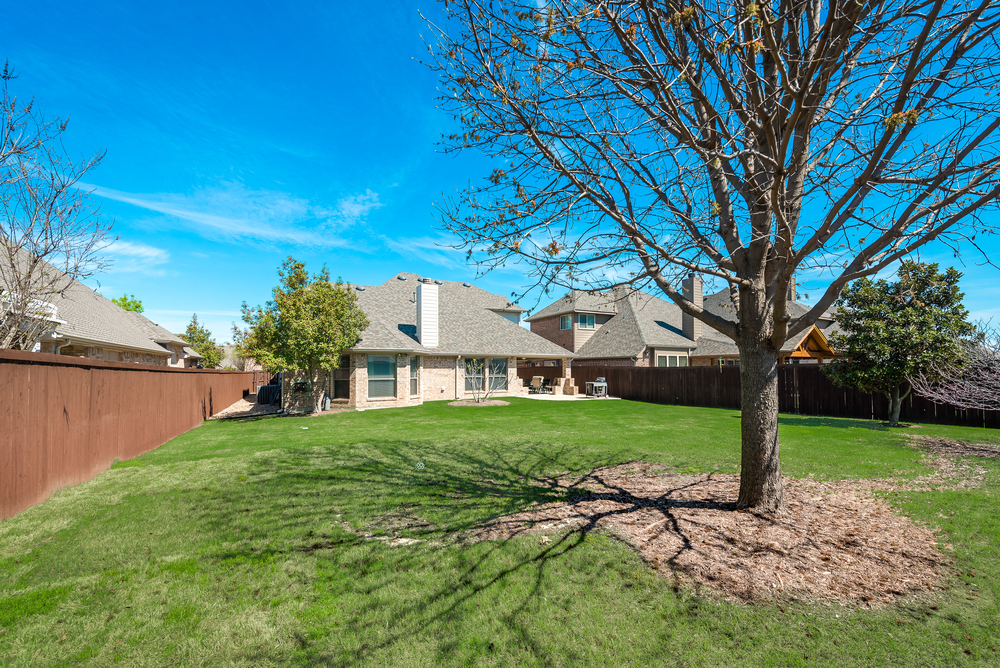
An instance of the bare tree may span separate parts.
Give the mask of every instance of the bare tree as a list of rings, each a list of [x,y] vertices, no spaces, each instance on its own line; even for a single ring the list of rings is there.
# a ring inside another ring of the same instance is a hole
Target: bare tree
[[[107,263],[100,253],[109,243],[110,225],[103,221],[97,208],[77,186],[82,176],[99,164],[104,154],[79,162],[71,161],[60,140],[67,127],[67,119],[45,119],[34,109],[34,99],[23,103],[10,93],[10,82],[16,77],[6,63],[0,78],[2,93],[0,116],[0,348],[29,349],[47,329],[51,328],[57,314],[50,301],[68,288],[72,279],[82,279],[105,267]]]
[[[441,205],[442,221],[484,271],[508,263],[520,264],[542,289],[653,285],[683,310],[734,340],[740,349],[743,409],[740,506],[771,510],[783,506],[778,434],[777,353],[786,339],[806,330],[832,304],[848,281],[875,273],[933,240],[975,246],[975,232],[990,228],[984,213],[996,211],[999,189],[998,45],[994,33],[1000,21],[996,0],[963,3],[928,0],[801,0],[713,2],[572,0],[446,1],[447,22],[432,26],[431,65],[441,77],[440,102],[461,127],[444,138],[445,150],[477,150],[497,160],[490,177]],[[729,287],[738,320],[726,321],[683,297],[680,282],[692,272]],[[825,284],[813,308],[793,318],[786,297],[794,274],[806,270]]]
[[[495,376],[491,373],[492,369],[488,366],[485,358],[465,358],[465,377],[467,381],[466,387],[472,394],[474,403],[481,403],[489,400],[500,387],[499,383],[495,381]]]
[[[932,373],[920,375],[910,379],[914,393],[938,403],[951,405],[966,409],[1000,410],[1000,331],[991,331],[981,325],[979,331],[973,338],[959,340],[962,353],[960,363],[937,366]]]

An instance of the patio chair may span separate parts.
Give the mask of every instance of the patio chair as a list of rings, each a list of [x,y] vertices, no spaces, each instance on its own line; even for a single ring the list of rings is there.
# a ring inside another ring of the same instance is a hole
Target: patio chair
[[[529,385],[529,394],[536,394],[541,393],[544,382],[544,378],[541,376],[533,376]]]

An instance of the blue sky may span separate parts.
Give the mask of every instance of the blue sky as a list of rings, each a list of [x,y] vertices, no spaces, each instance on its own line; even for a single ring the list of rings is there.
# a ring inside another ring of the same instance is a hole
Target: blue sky
[[[133,292],[145,305],[149,317],[174,331],[181,331],[195,312],[221,342],[228,339],[241,302],[263,303],[276,283],[276,267],[290,253],[316,270],[325,262],[333,274],[358,283],[380,283],[401,270],[453,281],[474,278],[461,253],[434,245],[450,241],[438,228],[431,203],[469,182],[486,176],[494,165],[478,155],[444,156],[434,146],[439,133],[452,130],[447,116],[435,108],[436,78],[414,59],[423,57],[425,25],[417,9],[437,18],[436,2],[325,3],[183,2],[179,3],[33,2],[8,3],[0,33],[0,58],[9,60],[21,77],[13,83],[17,95],[33,95],[46,114],[71,117],[65,145],[76,156],[108,151],[104,163],[87,177],[106,214],[115,218],[114,268],[90,281],[107,297]],[[972,255],[967,258],[966,302],[976,316],[1000,318],[996,269],[975,267]],[[476,282],[487,290],[508,294],[523,287],[524,277],[514,269],[495,272]],[[955,264],[946,249],[928,249],[925,258]]]

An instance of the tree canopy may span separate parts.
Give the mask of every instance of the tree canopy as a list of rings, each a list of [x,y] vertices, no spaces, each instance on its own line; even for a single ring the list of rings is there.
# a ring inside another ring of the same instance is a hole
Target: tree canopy
[[[1000,189],[1000,106],[995,90],[1000,74],[1000,6],[993,0],[964,3],[940,0],[795,0],[712,2],[573,0],[451,0],[445,3],[447,22],[433,26],[430,65],[440,76],[440,103],[457,125],[442,141],[448,151],[472,150],[495,159],[494,170],[440,205],[443,224],[483,270],[516,263],[544,290],[648,285],[736,343],[741,355],[743,437],[740,506],[773,509],[782,506],[777,428],[777,353],[785,340],[809,328],[849,282],[878,272],[935,240],[962,251],[976,248],[976,235],[994,227]],[[680,282],[694,272],[729,290],[737,318],[732,323],[684,297]],[[798,271],[820,284],[816,303],[802,313],[788,307],[788,287]]]
[[[191,321],[188,325],[185,333],[179,336],[191,346],[190,347],[203,357],[202,363],[205,368],[217,368],[223,357],[223,349],[217,345],[210,331],[198,322],[197,315],[193,313]]]
[[[303,263],[289,256],[278,271],[279,285],[272,290],[272,299],[263,306],[250,307],[245,301],[242,306],[242,316],[247,328],[234,327],[234,340],[242,356],[254,359],[270,372],[307,369],[313,372],[339,368],[341,354],[356,343],[361,333],[368,325],[367,317],[357,303],[357,298],[339,278],[332,284],[327,267],[310,276]],[[320,392],[314,392],[315,407],[319,408]]]
[[[890,425],[898,424],[901,401],[911,392],[910,379],[917,376],[933,376],[939,367],[959,363],[963,350],[959,339],[973,333],[975,327],[967,320],[968,312],[962,304],[963,295],[957,286],[962,274],[952,267],[939,274],[938,265],[906,261],[901,264],[896,281],[860,279],[844,290],[837,304],[836,318],[842,331],[829,336],[830,342],[841,358],[823,367],[829,377],[838,384],[885,395],[890,398]]]
[[[111,299],[111,301],[127,311],[132,311],[140,314],[144,312],[144,308],[140,299],[135,298],[134,294],[124,294],[120,297]]]

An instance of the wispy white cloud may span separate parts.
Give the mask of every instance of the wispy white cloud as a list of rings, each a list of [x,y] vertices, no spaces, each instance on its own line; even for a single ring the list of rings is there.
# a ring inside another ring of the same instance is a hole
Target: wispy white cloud
[[[160,265],[166,264],[170,258],[170,254],[167,250],[136,242],[117,240],[108,247],[107,251],[113,262],[107,272],[112,273],[142,273],[155,276],[163,276],[167,272]]]
[[[340,200],[337,205],[336,210],[341,220],[347,223],[354,223],[364,218],[372,211],[382,206],[378,194],[370,190],[366,190],[364,193],[345,197]]]
[[[342,235],[343,230],[360,221],[371,211],[381,206],[377,193],[367,190],[363,193],[344,197],[332,207],[317,206],[308,200],[279,191],[250,189],[237,182],[229,182],[213,187],[200,188],[187,195],[168,193],[145,194],[124,192],[95,185],[81,184],[81,188],[92,190],[95,195],[160,213],[177,220],[201,237],[239,241],[286,242],[305,245],[342,246],[348,242]]]
[[[455,240],[442,236],[437,237],[391,238],[383,235],[381,240],[391,249],[405,258],[416,258],[445,268],[456,269],[465,267],[464,251],[451,247]]]

